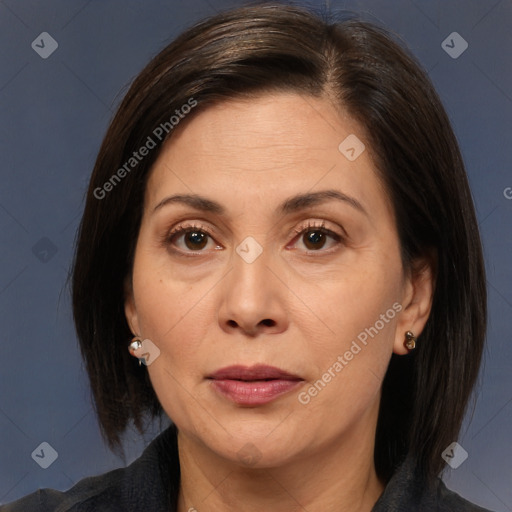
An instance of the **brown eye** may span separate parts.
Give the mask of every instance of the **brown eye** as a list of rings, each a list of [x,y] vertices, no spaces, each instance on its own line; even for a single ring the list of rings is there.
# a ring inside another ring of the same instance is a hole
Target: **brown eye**
[[[306,224],[294,231],[299,237],[295,243],[302,247],[302,249],[306,251],[326,253],[331,249],[332,249],[344,242],[345,237],[329,229],[325,228],[325,222],[320,225],[315,225],[311,223]]]
[[[326,239],[326,234],[320,230],[311,230],[304,233],[303,237],[303,241],[306,248],[312,250],[316,250],[321,249],[325,245]]]
[[[201,226],[190,225],[186,226],[180,225],[166,237],[165,244],[176,248],[183,253],[200,252],[206,252],[202,250],[208,247],[209,242],[213,243],[213,239],[206,229]]]
[[[203,249],[206,245],[208,241],[208,234],[200,231],[189,231],[184,234],[184,241],[187,248],[191,250],[198,250]]]

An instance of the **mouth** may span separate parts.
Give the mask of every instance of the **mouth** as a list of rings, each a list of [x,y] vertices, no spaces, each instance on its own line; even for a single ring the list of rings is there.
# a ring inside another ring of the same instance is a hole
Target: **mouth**
[[[238,366],[232,366],[220,369],[207,377],[212,383],[212,388],[222,396],[241,406],[256,406],[268,403],[299,386],[304,381],[301,377],[272,366],[257,365],[252,367]]]

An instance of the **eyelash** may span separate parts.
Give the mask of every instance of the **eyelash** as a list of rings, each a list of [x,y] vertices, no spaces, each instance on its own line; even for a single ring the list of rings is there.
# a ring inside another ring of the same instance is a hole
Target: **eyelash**
[[[334,239],[337,245],[345,241],[346,237],[327,228],[325,228],[325,221],[323,221],[319,224],[309,221],[308,223],[293,230],[294,238],[309,231],[318,231]],[[213,239],[213,235],[208,228],[202,225],[192,224],[190,225],[182,224],[173,229],[165,236],[163,241],[165,245],[171,245],[174,238],[189,232],[203,232]],[[174,252],[187,256],[189,256],[195,252],[200,253],[205,251],[186,251],[186,253],[180,249],[173,249]],[[321,252],[324,253],[331,253],[333,249],[324,250],[320,249],[315,251],[313,250],[307,251],[308,254]]]
[[[335,240],[337,244],[339,244],[345,241],[345,236],[335,232],[325,227],[325,221],[322,221],[320,225],[310,221],[306,225],[302,225],[302,226],[293,230],[295,236],[303,235],[309,231],[318,231],[325,235],[329,236]],[[320,250],[318,251],[309,251],[310,253],[319,252],[333,252],[330,250],[324,251]]]

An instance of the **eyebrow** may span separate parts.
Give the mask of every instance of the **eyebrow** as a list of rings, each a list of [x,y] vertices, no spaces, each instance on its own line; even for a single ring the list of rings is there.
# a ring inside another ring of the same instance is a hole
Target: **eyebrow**
[[[277,212],[283,215],[293,213],[332,200],[337,200],[349,205],[356,210],[368,216],[367,211],[358,200],[339,191],[332,189],[322,191],[305,193],[296,195],[287,199],[277,208]],[[220,203],[199,195],[193,194],[177,194],[165,198],[156,205],[152,213],[170,204],[184,204],[199,211],[212,213],[221,216],[226,215],[226,210]]]

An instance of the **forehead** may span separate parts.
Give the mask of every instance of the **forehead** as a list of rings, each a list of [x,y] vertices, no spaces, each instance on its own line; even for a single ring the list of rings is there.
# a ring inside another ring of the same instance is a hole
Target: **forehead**
[[[381,207],[389,208],[388,200],[375,170],[369,146],[362,127],[347,115],[334,109],[328,100],[291,93],[264,94],[250,99],[235,99],[216,104],[198,113],[171,137],[163,149],[152,170],[146,192],[146,203],[155,205],[166,195],[178,192],[215,196],[221,202],[233,204],[242,198],[248,201],[257,198],[262,205],[300,192],[334,188],[357,198],[362,203],[376,203],[380,197]]]

